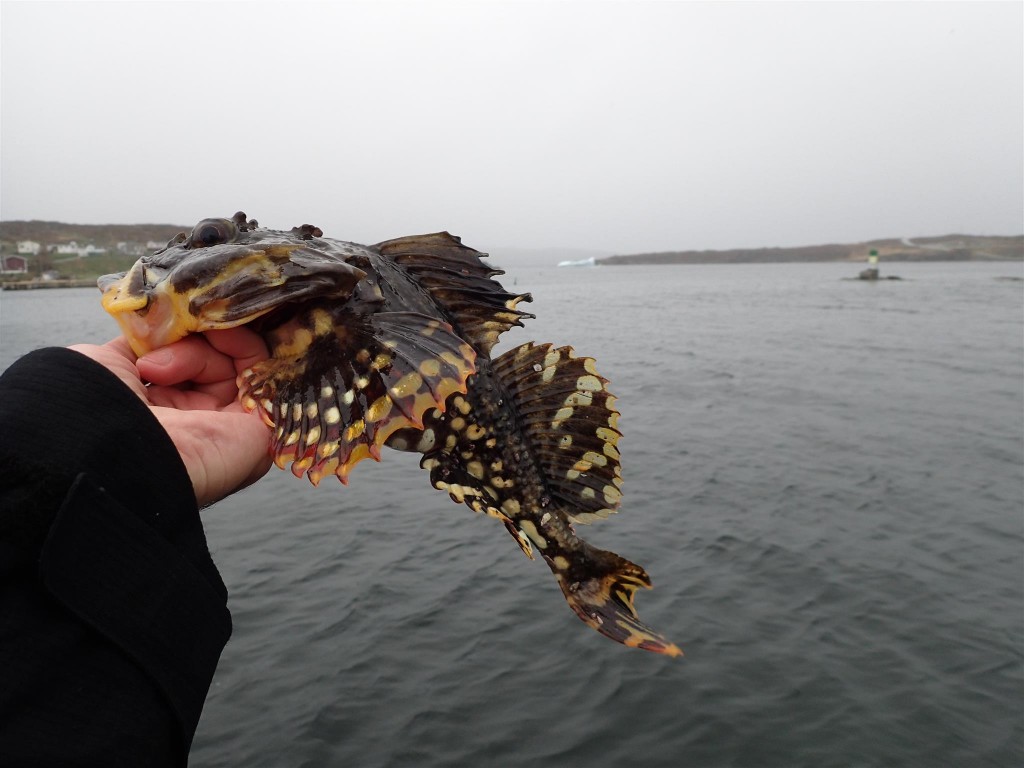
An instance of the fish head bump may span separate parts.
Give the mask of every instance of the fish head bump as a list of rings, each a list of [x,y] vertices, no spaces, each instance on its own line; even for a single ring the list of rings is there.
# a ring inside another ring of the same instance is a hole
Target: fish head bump
[[[102,276],[98,281],[104,307],[118,322],[136,354],[141,355],[196,332],[234,327],[250,322],[282,306],[320,298],[348,299],[365,273],[345,260],[353,255],[354,245],[319,239],[320,230],[309,225],[287,232],[262,229],[240,212],[230,219],[216,218],[201,220],[189,234],[180,233],[162,249],[139,259],[127,272]]]

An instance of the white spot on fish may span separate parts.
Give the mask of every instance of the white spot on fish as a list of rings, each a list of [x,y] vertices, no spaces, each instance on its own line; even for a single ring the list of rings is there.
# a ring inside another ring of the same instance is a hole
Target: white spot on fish
[[[588,391],[584,392],[578,392],[574,393],[567,398],[565,402],[566,406],[576,407],[583,406],[588,406],[592,404],[593,400],[593,394]]]
[[[417,445],[417,451],[425,453],[431,450],[435,447],[436,438],[434,430],[429,428],[424,430]]]
[[[518,522],[521,529],[530,539],[534,543],[541,549],[545,549],[548,544],[547,540],[541,535],[532,521],[528,520],[522,520]]]
[[[604,501],[611,506],[616,507],[621,502],[622,494],[615,486],[607,485],[603,489]]]
[[[559,409],[551,423],[551,427],[556,429],[566,420],[572,417],[574,411],[573,407],[568,406]]]

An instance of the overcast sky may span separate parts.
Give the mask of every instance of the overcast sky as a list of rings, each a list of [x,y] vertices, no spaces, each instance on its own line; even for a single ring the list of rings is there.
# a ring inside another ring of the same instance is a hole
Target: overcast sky
[[[191,223],[241,209],[276,229],[311,221],[339,239],[367,242],[446,228],[477,248],[566,246],[617,252],[807,244],[948,233],[1021,234],[1024,226],[1024,3],[426,2],[411,3],[4,2],[2,8],[2,182],[2,219],[50,219],[83,223]]]

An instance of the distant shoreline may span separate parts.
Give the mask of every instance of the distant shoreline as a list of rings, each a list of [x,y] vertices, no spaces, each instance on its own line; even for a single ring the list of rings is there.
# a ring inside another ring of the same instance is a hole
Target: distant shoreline
[[[0,282],[0,290],[8,291],[21,290],[33,290],[67,288],[96,288],[96,279],[54,279],[48,280],[34,279],[32,280],[12,280]]]
[[[688,250],[603,256],[584,249],[503,249],[510,253],[531,254],[535,261],[553,265],[561,261],[588,261],[592,255],[596,266],[638,265],[848,262],[854,264],[866,262],[871,251],[876,251],[881,263],[935,261],[1024,261],[1024,236],[986,236],[951,234],[940,236],[880,239],[860,243],[716,250]],[[10,221],[0,221],[0,253],[4,258],[3,269],[9,257],[21,258],[21,246],[38,248],[37,252],[26,256],[27,272],[5,274],[0,280],[7,282],[23,282],[28,278],[38,278],[49,271],[66,280],[84,281],[91,285],[99,275],[126,271],[143,254],[151,252],[188,227],[170,224],[136,224],[82,225],[51,221]],[[55,250],[72,243],[81,248],[94,247],[93,253],[66,256]],[[492,256],[506,259],[505,266],[516,266],[517,259],[502,255],[502,248],[495,248]],[[64,287],[67,283],[37,287]]]
[[[943,236],[877,240],[860,243],[747,249],[660,252],[610,256],[596,259],[596,264],[604,266],[627,265],[769,263],[849,262],[864,263],[873,250],[881,262],[962,261],[1024,261],[1024,235],[1012,236],[979,236],[954,234]]]

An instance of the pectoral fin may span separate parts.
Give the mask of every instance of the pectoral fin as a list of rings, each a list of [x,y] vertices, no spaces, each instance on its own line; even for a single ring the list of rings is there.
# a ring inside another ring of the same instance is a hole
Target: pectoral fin
[[[328,318],[309,318],[296,323],[289,333],[277,332],[280,339],[272,357],[241,374],[242,403],[259,410],[265,421],[274,428],[272,448],[278,467],[290,463],[293,474],[305,474],[314,484],[332,472],[346,483],[352,467],[365,457],[380,459],[380,450],[390,435],[402,428],[422,429],[424,413],[435,408],[444,410],[446,398],[454,392],[466,392],[466,380],[475,370],[475,351],[445,323],[420,314],[408,312],[375,313],[367,317],[342,312]]]

